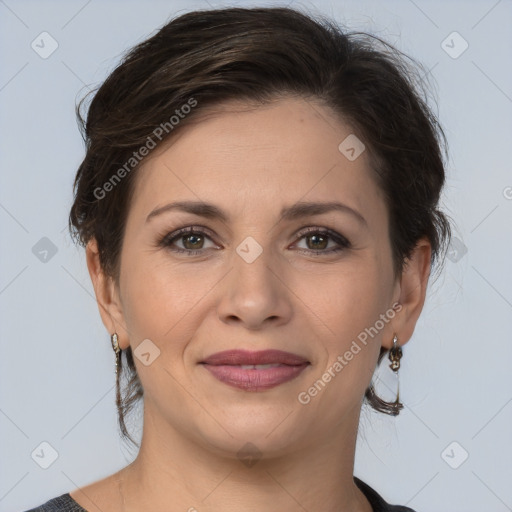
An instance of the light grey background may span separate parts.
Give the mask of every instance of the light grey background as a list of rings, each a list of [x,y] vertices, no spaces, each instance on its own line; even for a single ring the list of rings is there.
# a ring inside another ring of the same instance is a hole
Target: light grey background
[[[374,32],[423,62],[437,84],[438,112],[450,143],[448,182],[443,202],[446,212],[456,221],[459,246],[454,246],[442,275],[430,288],[425,308],[412,340],[404,348],[400,380],[404,411],[395,419],[364,408],[357,448],[355,473],[393,503],[406,504],[419,512],[499,512],[512,510],[512,337],[512,278],[511,265],[512,176],[510,160],[512,137],[512,1],[332,1],[290,3],[332,16],[352,28]],[[226,5],[276,5],[272,2],[138,1],[0,1],[1,66],[0,71],[0,227],[2,246],[0,254],[1,362],[0,429],[0,511],[20,511],[115,472],[134,457],[119,442],[114,405],[114,357],[96,305],[82,250],[74,247],[66,231],[73,177],[84,153],[74,114],[74,103],[92,86],[97,86],[116,65],[122,52],[144,39],[171,17],[192,9]],[[42,469],[30,455],[45,441],[57,451],[59,458],[47,469]],[[58,49],[45,60],[30,47],[45,30],[58,42]],[[58,251],[42,262],[32,250],[43,236],[51,240]],[[470,46],[456,59],[465,42]]]

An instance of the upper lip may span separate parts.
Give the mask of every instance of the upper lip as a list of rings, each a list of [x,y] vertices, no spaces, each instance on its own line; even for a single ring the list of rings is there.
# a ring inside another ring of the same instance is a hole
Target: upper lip
[[[251,351],[245,350],[228,350],[215,353],[200,363],[212,365],[252,365],[275,364],[281,364],[295,366],[310,363],[305,358],[295,354],[278,350]]]

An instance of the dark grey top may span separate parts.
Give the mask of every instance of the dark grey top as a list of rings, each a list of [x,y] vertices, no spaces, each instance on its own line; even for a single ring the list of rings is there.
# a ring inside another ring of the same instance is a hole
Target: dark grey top
[[[404,506],[388,504],[378,493],[367,484],[354,476],[355,483],[367,498],[373,508],[373,512],[414,512],[412,509]],[[41,505],[25,512],[88,512],[82,507],[67,493],[52,499]]]

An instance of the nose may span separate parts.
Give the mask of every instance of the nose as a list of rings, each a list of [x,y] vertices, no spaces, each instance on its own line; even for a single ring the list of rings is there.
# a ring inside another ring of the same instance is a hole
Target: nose
[[[293,294],[286,284],[286,267],[284,262],[279,262],[272,258],[269,250],[260,250],[258,254],[254,252],[256,248],[248,240],[247,245],[240,244],[237,254],[233,258],[233,265],[224,282],[218,307],[218,315],[222,322],[233,324],[242,324],[246,329],[258,330],[269,324],[282,325],[289,321],[293,312],[291,298]],[[246,258],[243,249],[247,249],[250,256]]]

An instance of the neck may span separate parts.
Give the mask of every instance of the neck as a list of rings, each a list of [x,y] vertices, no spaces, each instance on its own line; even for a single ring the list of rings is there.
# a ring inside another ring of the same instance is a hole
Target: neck
[[[359,411],[337,427],[335,432],[325,433],[319,440],[317,436],[298,450],[292,450],[278,456],[247,459],[238,457],[236,452],[229,454],[220,450],[214,451],[211,446],[199,444],[196,440],[174,429],[167,423],[157,421],[148,408],[144,410],[144,431],[138,457],[119,473],[124,512],[134,512],[138,510],[169,511],[169,504],[176,510],[195,512],[227,512],[242,510],[264,510],[268,512],[296,512],[300,510],[330,512],[372,512],[372,508],[353,480],[353,470]]]

